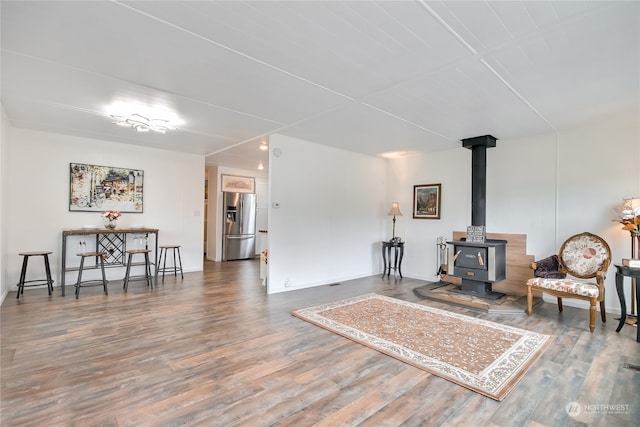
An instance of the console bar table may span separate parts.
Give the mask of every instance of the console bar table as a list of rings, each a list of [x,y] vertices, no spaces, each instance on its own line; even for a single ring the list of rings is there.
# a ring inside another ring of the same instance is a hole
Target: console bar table
[[[67,253],[67,239],[71,236],[95,236],[95,250],[106,252],[105,267],[126,267],[125,251],[127,250],[127,235],[131,234],[140,235],[144,235],[145,243],[145,248],[148,249],[148,238],[150,234],[154,235],[155,253],[155,260],[154,265],[156,266],[155,283],[157,284],[158,273],[157,269],[158,261],[158,229],[148,228],[120,228],[116,229],[94,228],[83,228],[79,229],[66,229],[62,231],[61,281],[62,296],[65,296],[65,280],[66,272],[71,271],[77,271],[79,268],[71,268],[67,267],[66,259]],[[79,250],[76,252],[83,252]]]

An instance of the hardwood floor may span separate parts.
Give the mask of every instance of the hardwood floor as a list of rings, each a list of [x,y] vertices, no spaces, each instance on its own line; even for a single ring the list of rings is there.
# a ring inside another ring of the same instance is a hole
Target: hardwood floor
[[[594,334],[588,331],[588,311],[567,307],[561,315],[554,304],[544,304],[532,315],[491,315],[433,301],[421,300],[412,290],[425,282],[409,279],[395,280],[377,276],[321,287],[267,296],[259,282],[257,261],[239,261],[223,263],[205,262],[205,271],[185,274],[184,282],[169,276],[157,287],[149,290],[143,282],[132,282],[126,295],[120,282],[110,282],[108,297],[98,288],[83,288],[79,299],[61,297],[59,288],[50,298],[45,289],[26,290],[19,301],[11,291],[1,307],[1,426],[282,426],[473,426],[551,426],[578,425],[637,426],[640,419],[640,372],[625,366],[640,365],[640,344],[635,342],[635,328],[626,325],[618,335],[613,314],[604,325],[598,320]],[[492,400],[296,318],[289,314],[293,309],[366,293],[374,292],[556,336],[554,342],[503,402]],[[574,401],[577,412],[570,416],[566,408]]]

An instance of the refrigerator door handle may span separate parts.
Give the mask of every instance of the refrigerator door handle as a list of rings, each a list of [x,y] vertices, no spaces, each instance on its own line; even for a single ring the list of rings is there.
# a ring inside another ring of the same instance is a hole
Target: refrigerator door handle
[[[224,237],[228,239],[245,239],[243,240],[254,238],[254,236],[253,235],[245,236],[238,236],[228,235]]]

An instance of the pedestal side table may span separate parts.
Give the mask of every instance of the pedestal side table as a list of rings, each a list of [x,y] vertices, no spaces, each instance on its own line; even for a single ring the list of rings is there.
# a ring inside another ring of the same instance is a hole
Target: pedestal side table
[[[384,265],[384,269],[382,277],[388,276],[389,278],[392,268],[394,271],[394,277],[397,271],[401,279],[403,277],[401,273],[401,265],[403,257],[404,251],[404,242],[388,241],[382,241],[382,253]],[[394,249],[394,253],[393,262],[391,259],[391,251],[392,247]]]
[[[635,290],[636,306],[640,306],[640,268],[634,268],[616,264],[615,266],[617,270],[615,278],[616,285],[616,289],[619,299],[621,307],[621,315],[620,322],[616,330],[618,333],[622,328],[626,321],[626,304],[623,286],[624,277],[628,277],[635,278]],[[637,329],[636,341],[640,342],[640,329]]]

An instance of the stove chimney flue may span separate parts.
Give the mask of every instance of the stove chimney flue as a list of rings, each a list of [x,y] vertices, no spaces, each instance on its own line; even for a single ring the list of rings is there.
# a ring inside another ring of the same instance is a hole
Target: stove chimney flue
[[[472,212],[471,225],[476,226],[486,226],[486,149],[491,148],[496,146],[497,138],[490,135],[485,135],[461,140],[463,147],[472,149]]]

